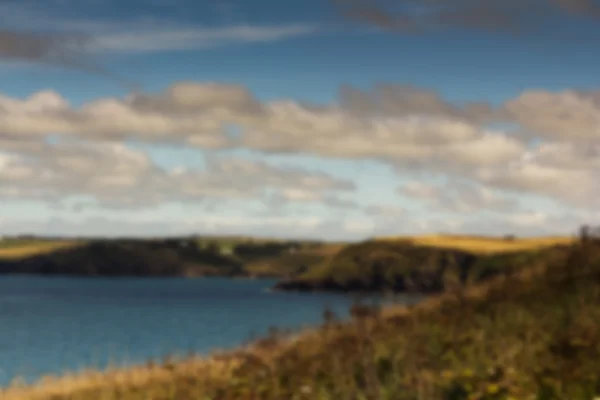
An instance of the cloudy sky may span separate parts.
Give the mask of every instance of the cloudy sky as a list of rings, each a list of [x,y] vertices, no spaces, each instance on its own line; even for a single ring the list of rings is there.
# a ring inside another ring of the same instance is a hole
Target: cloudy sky
[[[579,224],[600,221],[600,2],[593,0],[505,0],[501,2],[430,0],[209,0],[14,0],[0,3],[0,234],[105,235],[242,234],[353,240],[372,236],[439,232],[528,235],[573,233]]]

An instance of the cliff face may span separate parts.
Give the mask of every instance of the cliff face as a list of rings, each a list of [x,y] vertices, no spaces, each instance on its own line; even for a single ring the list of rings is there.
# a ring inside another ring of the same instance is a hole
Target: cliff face
[[[523,267],[529,266],[534,263],[552,259],[559,252],[564,251],[560,248],[548,248],[543,250],[515,252],[491,255],[479,255],[464,251],[412,245],[406,242],[387,242],[373,241],[348,246],[341,251],[320,267],[300,276],[277,283],[275,290],[318,291],[322,290],[348,292],[362,291],[373,292],[383,291],[429,293],[460,288],[467,284],[479,282],[501,274],[510,274]]]

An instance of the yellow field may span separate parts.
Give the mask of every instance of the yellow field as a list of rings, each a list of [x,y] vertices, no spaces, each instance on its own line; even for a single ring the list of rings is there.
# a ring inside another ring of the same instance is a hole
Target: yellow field
[[[563,236],[549,237],[518,238],[513,240],[495,237],[455,235],[426,235],[422,236],[410,236],[380,237],[375,239],[382,241],[407,241],[416,245],[462,250],[482,254],[531,250],[558,245],[565,245],[573,243],[576,238]]]
[[[14,242],[4,246],[3,247],[0,241],[0,259],[16,259],[28,257],[51,252],[62,249],[74,247],[82,242],[76,241],[28,241],[22,243]]]

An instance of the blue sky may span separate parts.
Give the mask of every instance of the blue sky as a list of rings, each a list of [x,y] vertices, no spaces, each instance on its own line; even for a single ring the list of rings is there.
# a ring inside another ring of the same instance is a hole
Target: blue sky
[[[0,234],[31,233],[59,235],[154,235],[221,233],[355,240],[376,235],[457,232],[528,235],[573,232],[579,224],[600,217],[597,199],[600,188],[593,178],[600,165],[600,156],[588,150],[600,145],[600,56],[596,50],[600,24],[591,5],[587,15],[573,15],[556,8],[544,19],[530,16],[523,23],[533,30],[518,36],[457,23],[423,32],[384,29],[372,21],[347,19],[330,1],[167,1],[31,0],[0,5],[0,99]],[[44,52],[23,58],[23,36],[42,33],[47,36],[84,33],[90,39],[75,49],[60,41],[45,43]],[[101,68],[141,87],[138,93],[97,71]],[[349,99],[339,92],[341,87],[353,87],[361,101]],[[232,123],[242,133],[233,140],[225,133]],[[69,62],[47,62],[56,52]],[[375,98],[368,111],[364,100]]]

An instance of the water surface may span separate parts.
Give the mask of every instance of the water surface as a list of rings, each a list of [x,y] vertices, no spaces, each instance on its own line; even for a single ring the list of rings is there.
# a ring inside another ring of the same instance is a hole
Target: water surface
[[[158,360],[169,354],[184,355],[190,351],[205,354],[215,349],[234,347],[244,342],[253,334],[265,334],[270,326],[297,328],[320,323],[323,309],[328,306],[342,317],[346,316],[353,299],[337,294],[270,293],[266,290],[276,282],[272,280],[259,280],[152,278],[138,278],[126,279],[0,276],[0,386],[6,385],[17,376],[31,381],[48,374],[57,374],[89,367],[104,368],[110,364],[123,365],[143,362],[150,359]],[[417,301],[415,297],[404,301]]]

